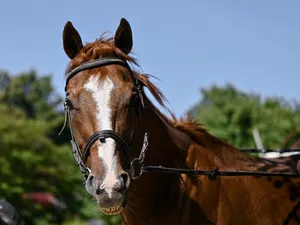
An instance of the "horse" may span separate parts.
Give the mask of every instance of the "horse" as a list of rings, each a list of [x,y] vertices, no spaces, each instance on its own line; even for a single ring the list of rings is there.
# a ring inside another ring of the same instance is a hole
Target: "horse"
[[[164,95],[150,80],[151,76],[138,71],[139,65],[131,55],[133,45],[132,30],[128,21],[122,18],[113,37],[102,35],[95,41],[83,45],[80,34],[69,20],[65,25],[63,31],[63,48],[70,61],[66,70],[66,99],[64,105],[71,132],[73,153],[85,179],[85,189],[96,201],[101,212],[108,215],[120,215],[124,225],[167,224],[202,225],[263,225],[275,225],[284,224],[288,217],[289,224],[300,224],[300,216],[295,212],[291,214],[300,199],[299,177],[292,178],[269,176],[216,177],[214,181],[205,176],[194,176],[189,174],[141,173],[139,165],[153,165],[192,170],[211,170],[217,167],[223,171],[261,171],[282,173],[296,170],[283,163],[259,158],[245,154],[230,144],[212,135],[202,125],[190,118],[177,119],[171,112],[169,116],[162,112],[145,93],[146,88],[161,107],[168,109]]]

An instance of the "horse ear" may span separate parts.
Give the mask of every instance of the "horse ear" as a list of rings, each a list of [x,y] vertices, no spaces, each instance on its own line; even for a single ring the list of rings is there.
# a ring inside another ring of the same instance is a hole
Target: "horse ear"
[[[128,54],[129,54],[131,50],[133,45],[132,32],[129,22],[126,19],[122,18],[115,34],[114,41],[115,46],[119,48],[123,53]]]
[[[72,59],[73,59],[82,48],[83,46],[81,38],[78,32],[74,27],[70,21],[69,21],[65,24],[63,32],[63,47],[65,52],[71,60]]]

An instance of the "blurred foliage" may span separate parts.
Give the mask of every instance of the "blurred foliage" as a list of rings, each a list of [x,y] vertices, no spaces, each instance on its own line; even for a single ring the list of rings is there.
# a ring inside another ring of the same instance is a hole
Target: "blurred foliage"
[[[65,131],[62,136],[58,136],[59,131],[63,124],[64,116],[62,110],[62,100],[52,87],[51,82],[51,76],[38,76],[34,70],[27,73],[22,73],[16,76],[12,76],[5,72],[0,72],[0,115],[1,119],[0,128],[0,198],[8,200],[11,203],[19,210],[24,225],[73,224],[87,224],[82,221],[92,218],[99,218],[103,217],[92,200],[88,195],[83,184],[81,174],[73,158],[71,151],[69,131]],[[30,192],[49,192],[54,194],[57,199],[65,204],[66,208],[48,208],[28,200],[23,200],[20,195]],[[104,222],[105,225],[109,225],[120,224],[120,219],[117,217],[111,217]]]
[[[213,87],[201,90],[202,98],[201,102],[192,109],[191,112],[195,119],[204,125],[213,134],[240,148],[256,148],[252,133],[254,128],[258,129],[264,148],[269,148],[274,149],[284,147],[286,137],[300,125],[300,116],[299,103],[288,101],[282,98],[270,98],[262,99],[258,94],[248,94],[238,90],[233,85],[227,85],[224,87],[211,86]]]

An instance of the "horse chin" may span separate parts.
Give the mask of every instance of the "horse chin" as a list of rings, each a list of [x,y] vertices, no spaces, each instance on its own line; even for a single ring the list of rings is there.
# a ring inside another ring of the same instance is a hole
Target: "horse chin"
[[[120,194],[119,192],[117,196],[114,196],[117,193],[113,193],[113,198],[108,198],[108,196],[97,196],[97,200],[98,206],[101,212],[106,215],[117,215],[121,213],[125,207],[126,205],[126,198],[125,196]]]
[[[106,215],[118,215],[122,212],[123,208],[122,204],[120,204],[120,205],[112,207],[106,208],[104,208],[100,207],[101,212],[105,214]]]

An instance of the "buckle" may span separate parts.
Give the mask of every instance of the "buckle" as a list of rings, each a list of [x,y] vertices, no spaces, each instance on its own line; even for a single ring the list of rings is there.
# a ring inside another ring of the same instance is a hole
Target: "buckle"
[[[139,178],[141,176],[142,172],[141,167],[142,169],[142,164],[141,164],[139,159],[138,158],[134,158],[130,163],[130,175],[133,180],[135,180]]]

